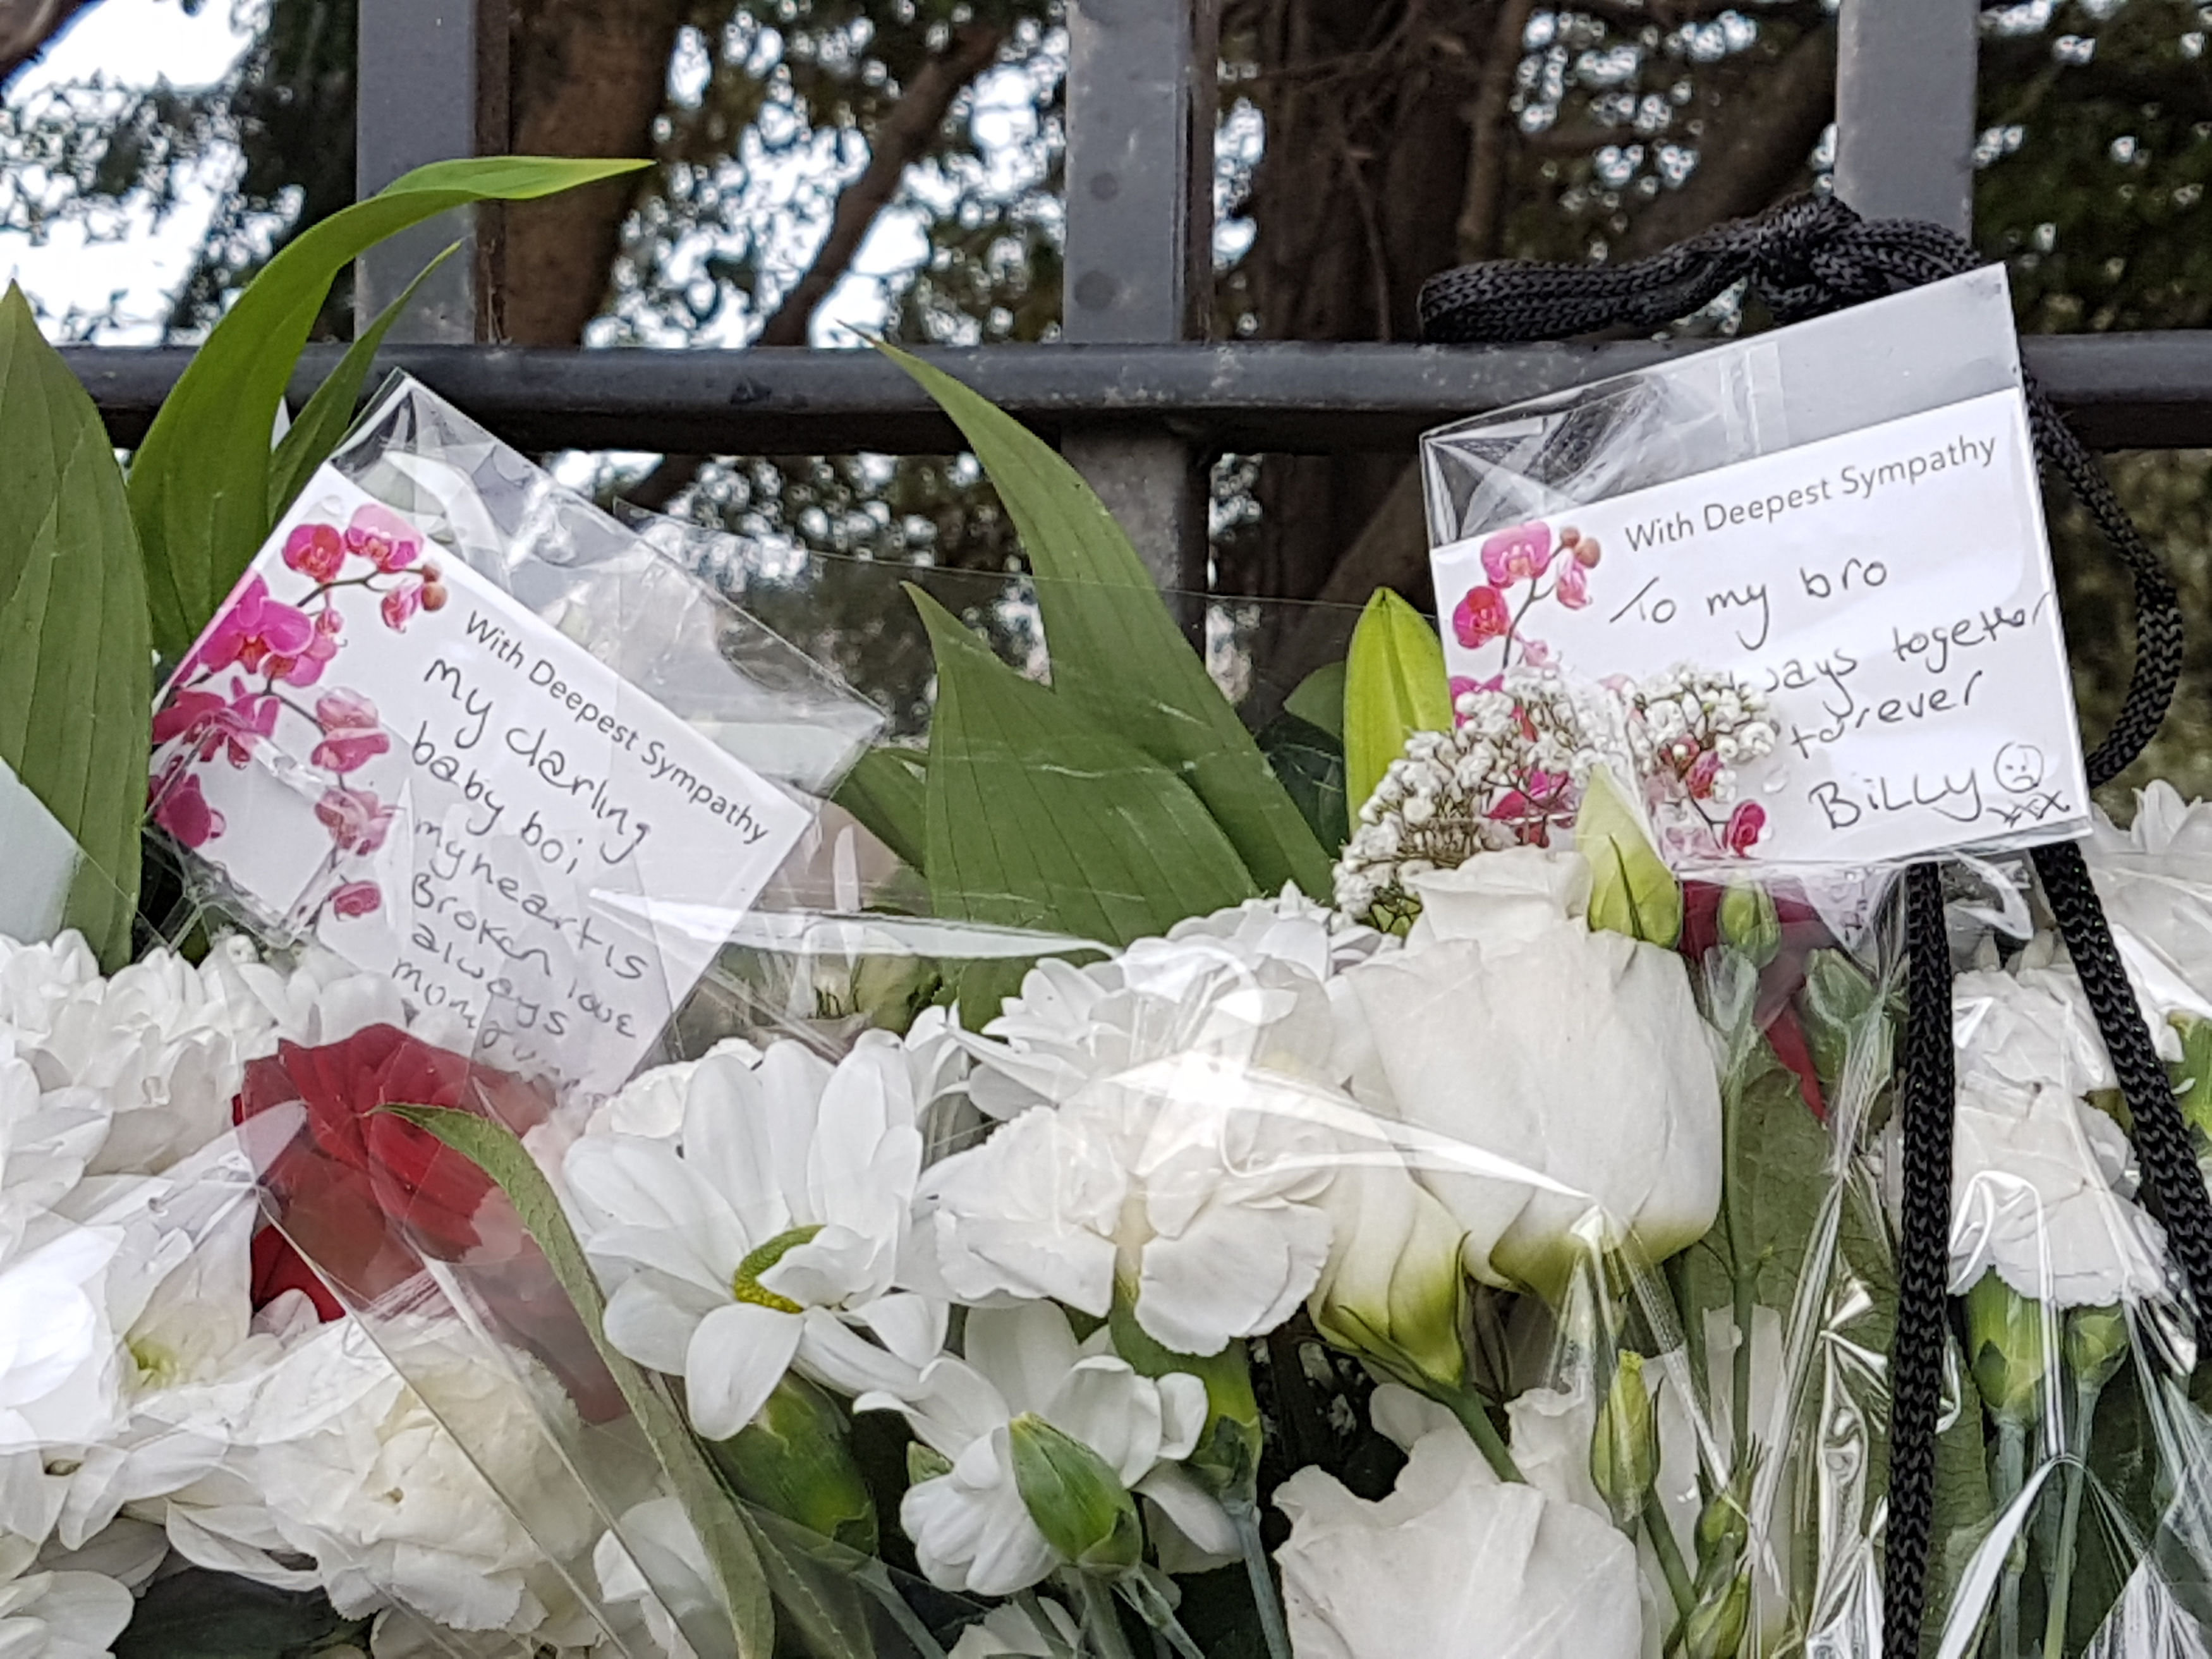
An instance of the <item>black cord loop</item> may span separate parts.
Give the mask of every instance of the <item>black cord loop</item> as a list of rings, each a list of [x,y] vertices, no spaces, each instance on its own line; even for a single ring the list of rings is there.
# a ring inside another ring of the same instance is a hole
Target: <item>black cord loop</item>
[[[1741,282],[1758,293],[1781,322],[1793,322],[1962,273],[1982,263],[1968,242],[1940,226],[1908,220],[1866,220],[1832,196],[1795,197],[1759,217],[1722,224],[1649,258],[1617,265],[1578,267],[1505,260],[1466,266],[1430,279],[1419,301],[1425,339],[1453,343],[1536,342],[1623,327],[1649,333],[1707,306]],[[1908,964],[1906,1024],[1899,1048],[1902,1182],[1898,1257],[1899,1307],[1892,1358],[1883,1652],[1904,1659],[1920,1653],[1933,1512],[1936,1440],[1945,1366],[1955,1072],[1948,947],[1940,868],[1926,861],[1908,868],[1904,898]],[[2172,1254],[2197,1308],[2212,1310],[2212,1208],[2178,1105],[2128,982],[2078,844],[2036,848],[2032,857],[2132,1112],[2147,1186],[2165,1218]],[[2091,785],[2107,783],[2140,755],[2161,725],[2182,667],[2182,616],[2173,585],[2093,460],[2032,380],[2025,385],[2037,456],[2081,501],[2131,574],[2136,607],[2136,652],[2120,714],[2087,759]]]

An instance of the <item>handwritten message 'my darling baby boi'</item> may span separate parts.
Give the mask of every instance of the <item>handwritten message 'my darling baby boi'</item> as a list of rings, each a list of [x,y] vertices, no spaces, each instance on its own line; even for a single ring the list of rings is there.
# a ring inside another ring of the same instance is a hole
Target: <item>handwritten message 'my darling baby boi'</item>
[[[546,1069],[597,1091],[619,1085],[705,969],[728,921],[752,902],[809,822],[802,806],[334,471],[318,475],[166,693],[156,727],[156,818],[239,888],[362,968],[390,975],[414,1006],[459,1014],[488,1062]]]
[[[1858,866],[1960,848],[2015,845],[2081,834],[2087,826],[2087,787],[2022,399],[2008,390],[1557,514],[1546,523],[1550,538],[1585,551],[1572,574],[1530,583],[1446,641],[1451,672],[1482,680],[1512,665],[1552,661],[1571,675],[1645,678],[1684,664],[1735,672],[1770,696],[1778,739],[1773,755],[1741,768],[1738,794],[1763,806],[1767,828],[1753,854],[1763,862]],[[1487,536],[1449,545],[1434,555],[1439,604],[1448,611],[1491,579],[1481,554]]]

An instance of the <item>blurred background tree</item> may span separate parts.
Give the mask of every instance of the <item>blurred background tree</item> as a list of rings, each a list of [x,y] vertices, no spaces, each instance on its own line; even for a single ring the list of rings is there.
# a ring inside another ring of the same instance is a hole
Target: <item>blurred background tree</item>
[[[514,149],[656,158],[642,181],[508,211],[504,333],[525,344],[823,343],[840,335],[823,313],[868,249],[900,256],[863,305],[891,337],[927,343],[1049,340],[1059,322],[1063,32],[1052,0],[518,0],[511,27]],[[1468,258],[1622,258],[1826,182],[1833,134],[1833,0],[1224,0],[1214,327],[1219,337],[1410,341],[1421,281]],[[2175,0],[2035,0],[1984,8],[1976,240],[2010,265],[2022,328],[2051,331],[2203,326],[2212,317],[2212,81],[2202,53],[2212,10]],[[880,696],[910,730],[926,718],[929,663],[893,582],[917,573],[1018,659],[1036,649],[1011,533],[967,457],[566,457],[563,474],[738,532],[727,576],[754,609]],[[0,104],[0,224],[32,231],[125,201],[163,204],[188,168],[234,152],[234,176],[167,322],[189,339],[284,239],[352,198],[354,0],[259,0],[252,46],[223,84],[102,100],[93,89],[54,87]],[[1223,456],[1215,467],[1214,594],[1356,603],[1378,581],[1431,601],[1409,456]],[[2052,523],[2086,720],[2100,722],[2124,685],[2126,588],[2076,513],[2055,502]],[[2212,457],[2164,452],[2113,458],[2114,474],[2202,617],[2212,595]],[[2199,629],[2173,723],[2147,766],[2212,790],[2212,645]],[[1336,613],[1216,609],[1279,681],[1323,658],[1343,632]],[[0,0],[0,82],[78,11],[104,0]],[[1723,333],[1763,321],[1726,300],[1686,327]],[[323,320],[332,338],[350,326],[343,290]],[[58,331],[96,331],[98,312],[55,318]]]

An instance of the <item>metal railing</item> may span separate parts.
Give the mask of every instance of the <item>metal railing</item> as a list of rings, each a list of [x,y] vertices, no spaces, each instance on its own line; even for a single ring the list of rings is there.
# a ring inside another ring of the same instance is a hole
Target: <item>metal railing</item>
[[[1501,348],[1206,343],[1199,331],[1209,285],[1218,0],[1069,0],[1064,343],[937,353],[937,360],[1059,441],[1129,528],[1164,584],[1190,590],[1206,586],[1205,463],[1218,450],[1316,452],[1404,449],[1428,425],[1647,362],[1673,347],[1654,343]],[[485,343],[500,266],[495,246],[478,246],[435,274],[392,336],[387,356],[524,449],[614,448],[692,453],[946,451],[958,447],[951,429],[904,376],[868,352],[797,349],[559,351]],[[1857,210],[1969,227],[1979,0],[1841,0],[1835,187]],[[474,152],[504,125],[504,0],[362,0],[357,83],[359,184],[366,193],[422,162]],[[2028,365],[2090,443],[2104,448],[2212,444],[2212,331],[2029,337]],[[75,348],[67,354],[122,443],[140,434],[189,354],[174,349]],[[454,233],[434,222],[375,250],[362,262],[356,304],[374,315]],[[319,349],[303,363],[302,393],[336,356]]]

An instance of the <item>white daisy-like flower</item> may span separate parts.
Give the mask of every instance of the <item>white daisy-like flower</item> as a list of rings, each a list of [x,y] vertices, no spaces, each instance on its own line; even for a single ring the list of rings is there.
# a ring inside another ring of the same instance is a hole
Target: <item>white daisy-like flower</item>
[[[1183,1372],[1147,1380],[1112,1353],[1105,1330],[1079,1346],[1059,1308],[1033,1301],[1006,1310],[975,1310],[965,1324],[964,1357],[936,1359],[907,1389],[863,1395],[854,1409],[897,1411],[921,1440],[951,1462],[951,1471],[913,1485],[901,1504],[901,1522],[927,1577],[945,1589],[986,1595],[1009,1595],[1040,1582],[1061,1563],[1030,1512],[1016,1483],[1010,1428],[1015,1418],[1030,1413],[1097,1454],[1129,1489],[1157,1502],[1182,1534],[1202,1549],[1226,1553],[1237,1547],[1225,1516],[1177,1464],[1194,1449],[1209,1411],[1203,1382]]]
[[[896,1285],[922,1152],[909,1064],[896,1037],[871,1032],[836,1066],[793,1041],[774,1043],[755,1065],[732,1051],[696,1062],[685,1078],[680,1145],[628,1134],[586,1134],[567,1151],[563,1169],[587,1253],[614,1285],[605,1321],[607,1339],[640,1364],[684,1378],[693,1426],[711,1441],[732,1437],[751,1419],[789,1367],[848,1395],[908,1376],[942,1347],[944,1306]]]

